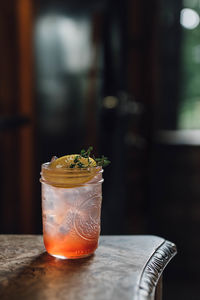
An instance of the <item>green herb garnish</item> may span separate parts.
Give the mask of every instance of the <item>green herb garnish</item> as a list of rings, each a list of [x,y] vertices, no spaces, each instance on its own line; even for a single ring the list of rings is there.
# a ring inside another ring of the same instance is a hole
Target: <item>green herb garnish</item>
[[[74,160],[75,165],[77,163],[79,163],[79,155],[77,155]]]
[[[75,164],[71,163],[73,164],[70,164],[70,168],[75,168]]]
[[[85,168],[90,167],[91,163],[92,165],[92,160],[90,158],[91,153],[93,149],[93,148],[91,145],[87,150],[83,149],[81,150],[79,155],[76,155],[73,161],[70,165],[70,168],[77,168],[75,167],[81,168]],[[102,157],[100,158],[95,158],[93,155],[92,157],[94,161],[95,161],[97,166],[101,166],[104,167],[108,166],[111,162],[108,159],[108,158],[102,155]],[[81,162],[81,158],[83,158],[87,159],[88,163],[88,166]]]
[[[112,162],[108,160],[108,158],[102,155],[102,157],[100,158],[95,158],[95,160],[98,166],[102,166],[105,167],[107,166]]]
[[[77,165],[79,168],[84,168],[84,164],[80,162],[78,162]]]
[[[92,150],[93,150],[93,148],[91,145],[86,152],[85,149],[82,149],[80,153],[80,157],[81,156],[85,158],[89,158]]]
[[[101,158],[95,158],[94,154],[93,156],[93,160],[94,159],[98,167],[99,166],[105,167],[107,166],[112,162],[108,160],[108,158],[103,155],[102,156]],[[93,148],[91,145],[86,152],[84,149],[81,150],[80,155],[81,156],[85,158],[88,158],[88,162],[90,165],[90,161],[89,159],[91,152],[93,149]]]

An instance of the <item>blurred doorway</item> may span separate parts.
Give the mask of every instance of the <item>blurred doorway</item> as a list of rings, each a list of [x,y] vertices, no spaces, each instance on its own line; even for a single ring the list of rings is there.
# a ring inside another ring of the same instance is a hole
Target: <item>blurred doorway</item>
[[[91,145],[96,149],[96,154],[104,154],[112,160],[112,164],[105,172],[102,233],[112,234],[140,232],[144,232],[146,224],[145,217],[145,193],[143,187],[146,183],[146,169],[148,146],[148,137],[151,131],[152,90],[148,75],[143,71],[144,63],[150,67],[152,62],[149,57],[154,43],[152,32],[154,24],[151,20],[152,16],[148,12],[155,9],[155,3],[150,5],[136,1],[120,1],[106,0],[84,1],[84,4],[79,1],[54,1],[37,1],[34,34],[37,116],[38,174],[40,164],[51,159],[52,154],[59,156],[69,153],[74,153]],[[137,18],[137,13],[145,15],[144,21],[149,25],[144,27],[143,20]],[[148,130],[144,129],[148,122]]]
[[[11,104],[14,115],[19,112],[28,122],[13,134],[17,141],[17,147],[10,145],[2,152],[6,162],[12,157],[18,171],[10,198],[6,203],[6,190],[2,197],[3,232],[33,232],[41,233],[41,211],[39,175],[41,162],[50,160],[52,155],[61,155],[80,151],[82,147],[86,148],[92,144],[97,154],[103,154],[109,157],[113,164],[105,171],[102,233],[110,234],[131,233],[145,233],[148,215],[147,208],[147,183],[150,139],[152,131],[153,105],[155,90],[153,83],[156,53],[155,42],[156,37],[155,32],[157,1],[149,3],[143,1],[131,0],[116,2],[112,0],[94,1],[60,1],[49,0],[43,1],[21,0],[14,4],[10,0],[2,5],[2,37],[5,41],[1,58],[5,66],[0,70],[2,79],[9,83],[2,95],[3,101]],[[13,213],[8,220],[8,212],[4,213],[7,205],[7,210]],[[10,186],[8,174],[6,187]],[[24,214],[15,213],[15,208]],[[8,38],[8,28],[12,43]],[[20,160],[16,158],[20,152]],[[12,31],[13,25],[17,29]],[[10,79],[6,77],[9,72]],[[6,138],[10,135],[6,132]],[[20,186],[21,192],[17,192]]]

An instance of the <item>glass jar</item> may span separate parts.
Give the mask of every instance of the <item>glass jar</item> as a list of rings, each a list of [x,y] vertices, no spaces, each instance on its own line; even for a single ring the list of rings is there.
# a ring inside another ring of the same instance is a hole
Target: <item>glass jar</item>
[[[100,222],[102,195],[102,177],[103,169],[100,167],[95,167],[84,169],[56,168],[51,168],[49,163],[44,163],[42,166],[41,176],[42,190],[42,205],[43,227],[43,237],[45,248],[49,254],[58,258],[71,258],[69,259],[79,258],[91,255],[95,251],[98,246],[98,243],[100,231]]]

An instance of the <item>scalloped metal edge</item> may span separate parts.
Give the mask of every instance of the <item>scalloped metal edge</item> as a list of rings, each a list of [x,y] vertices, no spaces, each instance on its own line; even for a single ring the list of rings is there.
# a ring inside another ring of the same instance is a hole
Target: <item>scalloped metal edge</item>
[[[163,271],[167,265],[170,261],[177,253],[176,245],[171,242],[167,241],[164,241],[156,250],[147,263],[143,270],[138,287],[137,300],[150,300],[154,299],[155,289],[159,279],[162,274]]]

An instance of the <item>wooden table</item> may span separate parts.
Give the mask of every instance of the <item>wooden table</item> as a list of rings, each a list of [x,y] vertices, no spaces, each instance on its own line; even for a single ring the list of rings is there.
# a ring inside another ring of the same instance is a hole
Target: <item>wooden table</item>
[[[6,299],[13,300],[17,299],[24,300],[30,300],[34,299],[41,300],[104,300],[144,300],[161,299],[161,285],[159,280],[166,265],[176,253],[176,248],[174,244],[159,237],[153,236],[101,236],[100,240],[99,247],[94,255],[87,258],[76,260],[60,260],[52,257],[46,253],[43,245],[42,236],[32,235],[0,235],[0,300]]]

